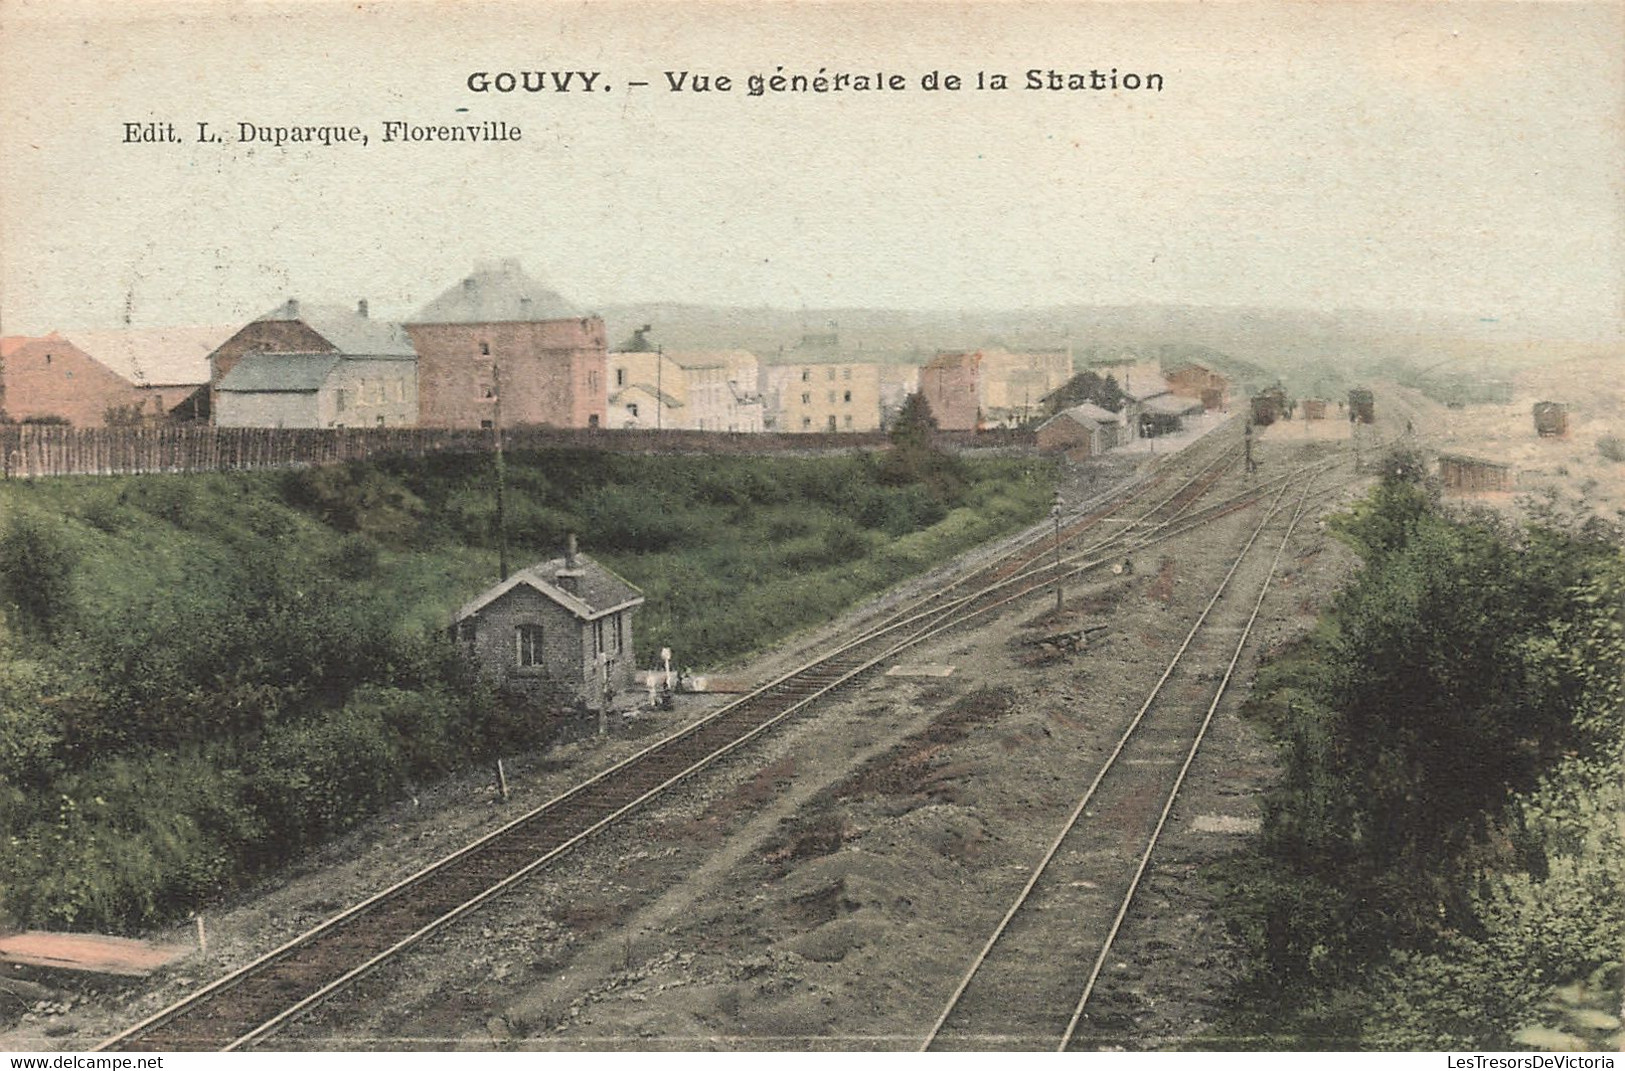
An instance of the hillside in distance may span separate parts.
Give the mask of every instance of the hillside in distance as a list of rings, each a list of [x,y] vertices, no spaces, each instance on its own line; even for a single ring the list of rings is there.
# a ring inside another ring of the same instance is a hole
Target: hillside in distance
[[[1041,350],[1070,349],[1081,363],[1129,354],[1175,360],[1229,360],[1242,381],[1281,380],[1296,393],[1325,393],[1354,379],[1392,373],[1396,368],[1446,368],[1503,375],[1544,362],[1619,353],[1620,341],[1616,325],[1512,324],[1492,318],[1427,312],[1159,305],[1121,306],[1066,305],[1014,310],[911,310],[844,308],[794,310],[660,303],[603,306],[611,346],[618,349],[641,326],[650,324],[649,343],[673,350],[745,348],[771,364],[842,359],[921,365],[941,350],[998,347]]]

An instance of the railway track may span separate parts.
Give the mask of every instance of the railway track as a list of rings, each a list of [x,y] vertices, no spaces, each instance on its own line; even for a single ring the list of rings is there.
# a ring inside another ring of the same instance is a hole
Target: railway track
[[[240,1049],[251,1046],[389,959],[529,877],[583,841],[908,647],[991,613],[1058,580],[1096,568],[1124,548],[1143,547],[1203,522],[1196,504],[1239,459],[1239,448],[1222,444],[1179,467],[1167,466],[1127,494],[1102,498],[1065,522],[1061,567],[1042,560],[1055,551],[1054,536],[1027,539],[969,575],[897,611],[846,642],[590,778],[535,809],[345,911],[104,1042],[98,1050]],[[1126,510],[1134,516],[1116,532],[1087,544],[1107,518]],[[1233,500],[1219,508],[1243,508]]]
[[[1159,678],[994,929],[968,967],[923,1041],[922,1051],[1053,1047],[1065,1052],[1074,1043],[1110,952],[1203,740],[1234,673],[1284,551],[1306,509],[1314,482],[1326,469],[1314,465],[1298,472],[1303,488],[1291,510],[1282,505],[1291,487],[1285,479]],[[1272,556],[1253,553],[1270,525],[1285,520]],[[1182,697],[1211,693],[1204,711]]]

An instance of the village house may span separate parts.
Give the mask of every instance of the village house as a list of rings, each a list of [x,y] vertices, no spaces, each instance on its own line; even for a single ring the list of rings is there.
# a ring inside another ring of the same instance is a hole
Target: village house
[[[1044,453],[1064,453],[1070,460],[1079,460],[1101,454],[1118,444],[1121,431],[1121,421],[1119,415],[1092,403],[1086,402],[1062,411],[1040,425],[1036,431],[1037,448]]]
[[[975,431],[982,420],[979,391],[979,367],[982,356],[979,351],[940,352],[919,371],[919,392],[925,399],[941,431]]]
[[[228,327],[179,327],[72,331],[66,336],[55,332],[40,338],[11,337],[0,342],[0,409],[12,420],[60,419],[79,427],[144,424],[174,419],[196,419],[207,414],[208,354],[232,330]]]
[[[1225,376],[1200,363],[1190,362],[1169,371],[1165,377],[1168,390],[1174,395],[1199,400],[1206,411],[1228,409],[1231,384]]]
[[[270,427],[399,426],[417,423],[418,395],[415,355],[410,339],[399,324],[371,318],[365,299],[353,309],[340,306],[316,305],[292,299],[240,329],[209,355],[212,422],[222,427]],[[253,366],[233,375],[244,361]],[[323,356],[342,359],[328,362],[314,359]]]
[[[395,427],[415,425],[417,414],[415,363],[410,357],[353,355],[340,353],[256,353],[244,354],[216,387],[216,425],[222,427],[328,428],[341,427]]]
[[[451,631],[488,678],[511,689],[540,696],[562,694],[594,710],[602,709],[613,695],[631,688],[634,673],[633,614],[645,599],[637,588],[578,550],[572,534],[564,556],[519,571],[466,604],[456,613]]]
[[[458,428],[492,427],[499,418],[504,425],[541,425],[578,428],[606,426],[608,400],[606,331],[601,317],[576,316],[561,296],[527,276],[516,259],[477,263],[474,272],[427,304],[406,327],[417,353],[421,424],[431,427]]]
[[[771,423],[775,431],[793,433],[823,433],[874,432],[881,428],[881,374],[879,365],[870,363],[803,364],[769,366],[764,373],[764,391],[771,414]]]
[[[669,357],[656,350],[612,352],[607,355],[606,364],[608,383],[606,426],[610,428],[679,429],[687,427],[687,378],[685,370]]]
[[[760,389],[760,361],[753,352],[735,349],[714,351],[677,351],[667,355],[684,371],[687,385],[687,420],[694,431],[759,432],[764,430],[765,410]]]
[[[1021,426],[1040,413],[1042,400],[1067,382],[1073,374],[1072,359],[1066,352],[1012,352],[1000,349],[985,349],[976,351],[942,352],[920,369],[919,386],[942,430],[959,431]]]

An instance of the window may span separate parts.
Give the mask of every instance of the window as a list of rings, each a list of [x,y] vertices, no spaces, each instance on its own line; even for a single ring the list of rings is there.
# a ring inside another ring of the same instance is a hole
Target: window
[[[470,617],[457,623],[455,629],[455,639],[462,643],[472,646],[477,642],[478,632],[478,619]]]
[[[608,625],[606,631],[607,649],[610,654],[619,654],[621,647],[620,622],[619,616],[608,618]]]
[[[833,432],[837,430],[837,419],[835,415],[832,414],[827,417],[827,427],[830,432]]]
[[[605,620],[602,617],[594,622],[594,654],[601,653],[606,651],[606,637]]]
[[[836,369],[832,366],[827,369],[827,379],[832,380],[836,378]]]
[[[801,395],[801,404],[806,405],[811,405],[811,394],[807,392],[803,392]]]
[[[598,376],[596,370],[590,370],[588,376],[589,390],[596,391],[599,386]]]
[[[844,418],[844,426],[849,429],[853,427],[853,417],[847,414]]]
[[[615,374],[616,386],[621,387],[625,385],[625,368],[617,368]]]
[[[827,395],[829,404],[834,404],[836,400],[836,391],[829,391]]]
[[[495,396],[495,390],[493,386],[489,384],[486,384],[481,386],[482,396],[485,399],[493,399]]]
[[[842,378],[847,379],[852,379],[852,369],[848,367],[842,369]]]
[[[494,425],[492,420],[480,420],[480,429],[492,429]]]
[[[810,369],[803,368],[801,372],[801,379],[804,383],[810,381],[811,376]]]
[[[491,351],[489,343],[483,341],[479,343],[479,350],[481,355],[487,356],[491,355]]]
[[[384,415],[381,414],[376,417],[376,424],[379,426],[384,426],[386,422],[386,419]]]
[[[342,412],[346,411],[348,404],[348,391],[342,388],[335,391],[335,407],[337,412]]]
[[[812,426],[812,421],[810,417],[803,417],[801,423],[803,430],[810,430]]]
[[[628,403],[626,407],[630,417],[635,418],[639,417],[639,411],[637,403]]]
[[[849,389],[843,392],[843,402],[848,403],[852,402],[852,393]]]
[[[516,664],[521,667],[535,667],[543,665],[543,626],[532,624],[523,624],[515,627],[516,651]]]

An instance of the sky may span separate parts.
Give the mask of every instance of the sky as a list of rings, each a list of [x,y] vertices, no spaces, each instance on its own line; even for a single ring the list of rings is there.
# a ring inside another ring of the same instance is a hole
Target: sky
[[[653,301],[787,308],[1013,309],[1062,304],[1161,304],[1436,311],[1574,334],[1618,334],[1625,305],[1625,4],[1515,3],[700,3],[362,3],[310,0],[222,5],[0,0],[0,333],[23,334],[74,327],[238,323],[290,298],[347,304],[366,297],[375,316],[404,317],[487,258],[513,257],[584,309]],[[747,94],[746,77],[783,72],[901,74],[904,91]],[[472,93],[472,72],[601,71],[593,93]],[[521,129],[518,142],[383,144],[388,120],[423,126],[501,122]],[[1026,70],[1109,71],[1162,75],[1162,90],[1025,90]],[[245,145],[238,124],[359,126],[369,145]],[[924,90],[920,80],[929,72],[1008,75],[1008,90]],[[664,71],[732,77],[732,92],[669,92]],[[174,124],[180,144],[126,143],[129,124]],[[223,140],[197,141],[200,120]]]

